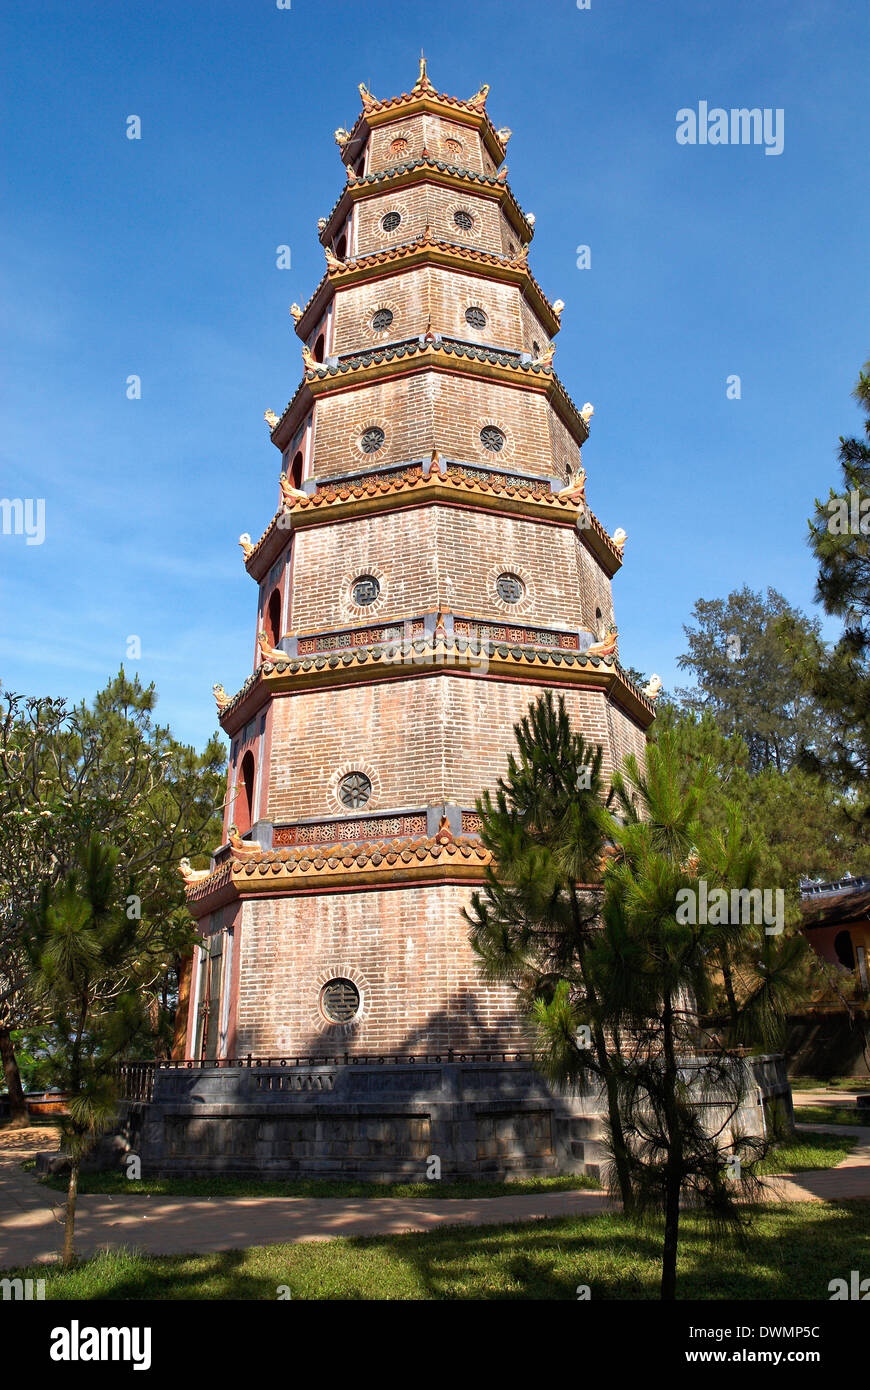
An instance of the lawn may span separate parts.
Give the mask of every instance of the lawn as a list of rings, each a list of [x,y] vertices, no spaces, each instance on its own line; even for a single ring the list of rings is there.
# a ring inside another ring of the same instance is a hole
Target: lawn
[[[249,1197],[253,1196],[339,1198],[389,1197],[439,1199],[483,1198],[600,1188],[601,1184],[594,1178],[584,1174],[499,1181],[434,1181],[382,1183],[317,1179],[273,1180],[211,1176],[201,1178],[187,1177],[129,1180],[119,1171],[82,1173],[78,1189],[80,1194],[136,1195],[206,1197]],[[41,1183],[55,1190],[67,1192],[67,1180],[61,1176],[42,1178]]]
[[[789,1079],[792,1091],[811,1090],[824,1090],[829,1089],[842,1090],[859,1093],[870,1090],[870,1077],[844,1077],[821,1079],[806,1077],[791,1077]]]
[[[755,1171],[761,1175],[777,1173],[793,1173],[835,1167],[847,1157],[857,1144],[857,1137],[833,1135],[822,1133],[801,1133],[795,1138],[777,1146],[759,1163]]]
[[[839,1108],[833,1105],[829,1106],[812,1104],[808,1106],[796,1106],[794,1112],[795,1120],[800,1123],[811,1124],[870,1125],[870,1113],[860,1114],[854,1109],[848,1110]]]
[[[5,1272],[8,1277],[46,1278],[46,1299],[165,1300],[275,1300],[282,1285],[294,1300],[576,1300],[578,1286],[589,1285],[592,1301],[654,1299],[658,1296],[662,1231],[659,1221],[638,1230],[621,1215],[614,1213],[496,1227],[453,1227],[417,1234],[372,1237],[260,1247],[202,1255],[155,1257],[124,1251],[103,1254],[67,1273],[44,1266]],[[853,1268],[870,1268],[870,1202],[767,1206],[757,1210],[744,1246],[712,1244],[700,1217],[687,1214],[682,1220],[678,1293],[683,1300],[829,1299],[828,1283]]]

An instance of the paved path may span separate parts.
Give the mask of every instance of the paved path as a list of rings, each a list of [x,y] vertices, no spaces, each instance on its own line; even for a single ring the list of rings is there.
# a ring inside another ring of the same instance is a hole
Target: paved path
[[[493,1198],[453,1199],[238,1197],[195,1198],[80,1196],[76,1228],[76,1246],[80,1255],[124,1245],[156,1253],[208,1252],[260,1245],[331,1239],[335,1237],[422,1231],[450,1225],[491,1225],[600,1212],[614,1207],[607,1193],[586,1190]],[[53,1261],[62,1242],[63,1195],[40,1185],[19,1164],[38,1150],[53,1147],[50,1131],[33,1128],[0,1133],[0,1267]],[[870,1198],[870,1127],[818,1125],[814,1128],[859,1139],[854,1152],[835,1169],[767,1179],[771,1201],[824,1201],[855,1197]]]

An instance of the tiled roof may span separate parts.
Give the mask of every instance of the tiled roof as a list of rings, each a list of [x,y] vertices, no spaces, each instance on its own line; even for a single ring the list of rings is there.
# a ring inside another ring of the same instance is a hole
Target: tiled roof
[[[550,681],[570,673],[575,679],[586,674],[594,679],[600,672],[612,690],[614,682],[632,696],[639,711],[648,711],[650,724],[655,712],[654,703],[633,683],[615,658],[591,657],[581,652],[545,647],[522,646],[488,641],[477,643],[462,637],[439,639],[433,645],[425,639],[416,639],[406,644],[409,661],[413,663],[413,677],[424,677],[429,668],[436,674],[448,674],[478,665],[482,656],[504,676],[545,673]],[[407,664],[395,658],[394,643],[387,642],[329,653],[262,662],[218,715],[222,727],[239,722],[233,716],[256,685],[265,680],[282,689],[321,683],[323,679],[340,678],[352,673],[355,679],[382,679],[389,674],[400,675]]]
[[[302,323],[326,283],[338,283],[343,277],[355,275],[359,271],[374,269],[408,260],[421,254],[444,256],[456,262],[521,272],[550,316],[554,332],[558,330],[558,319],[548,298],[530,270],[525,254],[507,257],[455,242],[435,239],[424,230],[413,239],[342,263],[337,267],[328,269],[319,282],[300,315],[297,329]]]
[[[492,857],[477,837],[455,836],[443,826],[435,836],[400,837],[370,841],[350,841],[328,846],[305,845],[273,850],[224,862],[210,875],[189,888],[187,898],[190,903],[203,902],[230,885],[240,894],[296,888],[311,891],[368,880],[392,882],[403,879],[427,877],[434,872],[442,876],[458,876],[481,880]]]
[[[553,492],[540,490],[531,482],[526,486],[452,473],[442,476],[434,467],[425,479],[421,472],[415,475],[407,469],[386,475],[373,474],[358,481],[324,480],[316,492],[294,502],[288,512],[294,527],[310,514],[373,499],[409,500],[412,496],[442,488],[462,495],[470,502],[475,498],[484,501],[526,502],[531,515],[539,513],[539,509],[561,516],[574,525],[580,510],[575,503]],[[283,531],[287,529],[284,519],[288,514],[279,509],[245,560],[250,573],[257,573],[259,554],[281,522]],[[597,517],[589,510],[589,528],[615,560],[622,564],[623,556]]]
[[[403,176],[416,170],[436,170],[466,182],[475,183],[491,189],[504,192],[522,222],[530,241],[534,233],[534,228],[523,211],[507,183],[495,175],[487,175],[428,156],[363,175],[350,176],[346,185],[326,217],[321,240],[325,238],[330,224],[350,188],[375,187],[385,182],[389,187],[395,182],[401,182]]]

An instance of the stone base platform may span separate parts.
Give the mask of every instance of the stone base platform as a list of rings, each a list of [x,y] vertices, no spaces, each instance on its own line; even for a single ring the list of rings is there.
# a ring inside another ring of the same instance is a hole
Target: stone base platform
[[[142,1161],[142,1176],[213,1174],[356,1179],[377,1182],[425,1179],[433,1158],[439,1160],[442,1179],[474,1177],[496,1178],[598,1171],[603,1159],[598,1097],[555,1097],[529,1063],[451,1061],[354,1061],[305,1065],[182,1066],[155,1070],[149,1099],[125,1101],[122,1129]]]
[[[443,1180],[587,1173],[599,1178],[606,1162],[602,1099],[597,1093],[555,1095],[530,1062],[451,1053],[448,1058],[303,1058],[215,1064],[133,1064],[126,1069],[121,1133],[142,1162],[142,1177],[211,1174],[362,1180],[373,1182],[418,1181],[438,1174]],[[781,1057],[748,1058],[746,1097],[733,1127],[751,1135],[765,1132],[764,1101],[786,1102],[789,1087]],[[726,1111],[708,1100],[714,1130],[727,1123]]]

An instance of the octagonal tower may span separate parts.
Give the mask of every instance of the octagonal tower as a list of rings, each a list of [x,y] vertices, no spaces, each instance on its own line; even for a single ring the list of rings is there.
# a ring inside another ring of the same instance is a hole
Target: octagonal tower
[[[547,299],[528,265],[534,223],[510,191],[504,159],[510,130],[495,129],[486,111],[487,87],[466,101],[436,93],[423,64],[412,92],[381,102],[361,86],[363,109],[352,130],[335,132],[348,178],[335,206],[319,225],[327,269],[306,306],[292,310],[302,347],[303,379],[280,417],[265,413],[281,462],[279,509],[255,544],[242,536],[246,569],[259,588],[253,672],[234,697],[216,687],[221,723],[231,743],[225,842],[207,875],[191,875],[187,900],[206,938],[190,982],[188,1057],[290,1056],[315,1052],[419,1054],[523,1047],[512,992],[480,982],[461,911],[486,869],[474,801],[505,769],[514,724],[543,689],[559,692],[583,735],[603,746],[605,772],[642,748],[654,705],[625,675],[618,660],[610,582],[622,562],[623,535],[612,538],[587,507],[581,449],[588,436],[591,406],[578,410],[555,373],[553,359],[562,306]]]

